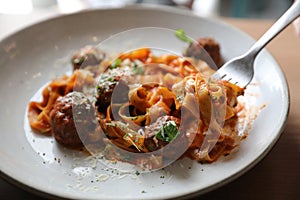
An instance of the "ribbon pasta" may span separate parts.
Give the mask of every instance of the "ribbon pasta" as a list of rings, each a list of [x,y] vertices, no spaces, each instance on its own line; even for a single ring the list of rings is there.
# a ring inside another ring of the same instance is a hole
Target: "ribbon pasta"
[[[229,154],[239,143],[241,139],[235,127],[238,121],[237,97],[243,94],[244,89],[225,81],[209,84],[209,76],[213,71],[204,61],[173,55],[154,55],[149,48],[143,48],[134,51],[120,54],[118,58],[118,63],[110,64],[106,70],[100,74],[85,74],[83,69],[76,69],[70,77],[64,76],[54,80],[44,88],[42,94],[43,100],[39,102],[30,102],[28,109],[28,118],[31,127],[39,133],[48,135],[55,134],[51,126],[50,113],[55,105],[55,100],[72,92],[76,88],[83,88],[86,84],[91,85],[96,84],[96,101],[94,105],[97,110],[97,120],[106,137],[104,141],[108,139],[115,145],[127,151],[139,153],[146,153],[162,148],[178,136],[191,143],[184,155],[200,162],[212,162],[217,160],[220,156]],[[224,123],[222,127],[218,125],[221,121],[217,118],[212,121],[212,114],[219,114],[211,108],[222,104],[226,106]],[[93,67],[103,68],[108,62],[103,62]],[[190,121],[196,116],[200,119],[197,123]],[[178,132],[180,126],[184,127],[185,132]],[[118,94],[114,94],[114,90],[119,87]],[[189,127],[193,127],[193,131],[189,131]],[[94,72],[104,70],[93,70]]]

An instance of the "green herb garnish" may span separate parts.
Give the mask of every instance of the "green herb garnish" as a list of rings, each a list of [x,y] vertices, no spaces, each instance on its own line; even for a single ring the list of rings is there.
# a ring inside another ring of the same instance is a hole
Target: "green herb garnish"
[[[111,64],[109,68],[111,69],[115,69],[115,68],[119,67],[122,62],[122,60],[118,58],[119,59],[117,59]]]
[[[162,128],[157,132],[156,137],[158,139],[168,142],[170,142],[178,135],[179,131],[178,131],[176,123],[173,121],[168,121],[166,125],[162,126],[164,127]]]
[[[104,88],[99,85],[96,86],[97,94],[100,94],[104,92],[106,90]]]
[[[84,56],[81,57],[72,59],[72,64],[82,64],[84,62],[85,58]]]
[[[204,160],[200,161],[201,164],[205,164],[208,163]]]
[[[177,38],[178,38],[183,41],[189,43],[193,43],[193,40],[187,36],[183,29],[179,29],[177,30],[176,30],[175,34]]]
[[[134,62],[133,69],[132,71],[136,74],[141,75],[144,73],[144,69],[143,66],[139,66],[135,63]]]

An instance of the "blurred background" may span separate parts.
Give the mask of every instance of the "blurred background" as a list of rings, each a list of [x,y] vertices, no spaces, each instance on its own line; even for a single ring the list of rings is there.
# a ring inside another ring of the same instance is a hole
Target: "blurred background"
[[[203,16],[220,16],[244,18],[277,18],[289,7],[293,0],[0,0],[0,14],[26,14],[37,11],[48,9],[56,10],[62,13],[68,13],[78,11],[84,9],[104,7],[116,7],[131,4],[155,4],[175,6],[193,10],[197,14]]]
[[[288,7],[292,4],[293,0],[0,0],[0,39],[10,34],[27,26],[57,15],[65,14],[87,9],[108,8],[121,7],[126,5],[139,4],[150,4],[170,6],[190,10],[199,16],[208,17],[224,17],[243,18],[266,19],[276,19],[280,17]]]

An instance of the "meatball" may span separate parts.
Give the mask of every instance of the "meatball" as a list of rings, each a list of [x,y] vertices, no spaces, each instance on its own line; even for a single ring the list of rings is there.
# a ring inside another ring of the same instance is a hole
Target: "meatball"
[[[105,112],[108,106],[110,105],[112,93],[116,85],[120,78],[121,77],[115,76],[102,76],[98,83],[96,88],[97,90],[97,97],[96,104],[95,104],[99,112]]]
[[[50,114],[50,119],[52,130],[52,134],[58,143],[59,143],[66,147],[73,148],[79,148],[83,147],[83,141],[88,137],[88,133],[95,131],[97,121],[95,119],[95,114],[91,104],[87,98],[81,93],[75,91],[57,99],[52,110]],[[85,132],[87,134],[81,134]]]
[[[98,49],[92,46],[86,46],[74,54],[71,60],[73,67],[74,72],[77,69],[84,68],[84,67],[97,65],[101,63],[105,56],[103,52],[99,51]]]
[[[203,56],[202,49],[206,50],[209,55],[215,63],[217,67],[220,67],[222,64],[222,58],[220,52],[220,47],[218,43],[214,40],[211,38],[200,38],[196,40],[197,42],[190,44],[186,51],[185,56],[192,57],[199,59]]]
[[[99,112],[106,112],[107,107],[109,106],[112,100],[112,96],[114,91],[113,103],[124,103],[129,101],[128,97],[129,87],[128,87],[126,82],[121,79],[123,77],[120,75],[115,76],[113,75],[109,75],[105,76],[101,79],[100,80],[97,86],[97,95],[96,106]]]
[[[176,137],[178,133],[178,128],[180,125],[180,119],[173,116],[164,116],[157,118],[157,120],[156,121],[145,128],[145,144],[147,148],[151,151],[155,151],[167,145],[170,141],[167,137],[170,134],[171,134]],[[160,135],[166,135],[165,139],[158,136],[158,135],[160,131],[166,131],[164,132],[171,131],[173,132],[171,133],[163,133],[165,134],[160,133]],[[166,130],[166,126],[170,127]]]

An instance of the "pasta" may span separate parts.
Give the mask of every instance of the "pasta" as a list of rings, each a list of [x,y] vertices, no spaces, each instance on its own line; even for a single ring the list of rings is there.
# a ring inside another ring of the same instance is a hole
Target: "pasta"
[[[98,58],[98,63],[92,62],[93,65],[84,65],[84,69],[77,68],[80,64],[77,56],[76,66],[72,75],[55,79],[45,87],[42,93],[43,98],[42,102],[29,102],[28,115],[30,126],[40,134],[52,135],[60,140],[59,143],[68,147],[76,147],[97,146],[105,152],[114,145],[126,151],[134,153],[145,153],[154,152],[164,148],[171,144],[180,146],[183,142],[187,147],[181,157],[188,157],[199,162],[215,162],[219,157],[229,154],[245,136],[239,136],[235,127],[238,122],[238,113],[240,109],[238,105],[237,97],[243,94],[244,89],[225,81],[209,81],[209,75],[214,72],[204,61],[190,57],[185,57],[174,55],[156,55],[148,48],[142,48],[129,52],[121,53],[116,60],[105,61]],[[74,107],[78,104],[86,106],[77,113],[79,115],[88,110],[89,116],[95,117],[95,122],[88,117],[80,119],[74,115]],[[79,93],[85,94],[89,91],[88,97],[92,101],[76,98],[83,102],[79,103],[74,100],[68,100],[73,94],[78,97]],[[79,134],[77,125],[83,120],[89,128]],[[119,157],[117,152],[110,152],[114,158],[131,162],[137,162]],[[62,122],[56,120],[63,114]],[[67,101],[66,105],[57,105]],[[78,144],[78,137],[83,141]],[[57,128],[66,127],[63,131]],[[94,112],[90,111],[92,106]],[[167,157],[173,154],[168,153]],[[165,159],[164,155],[161,159]]]

